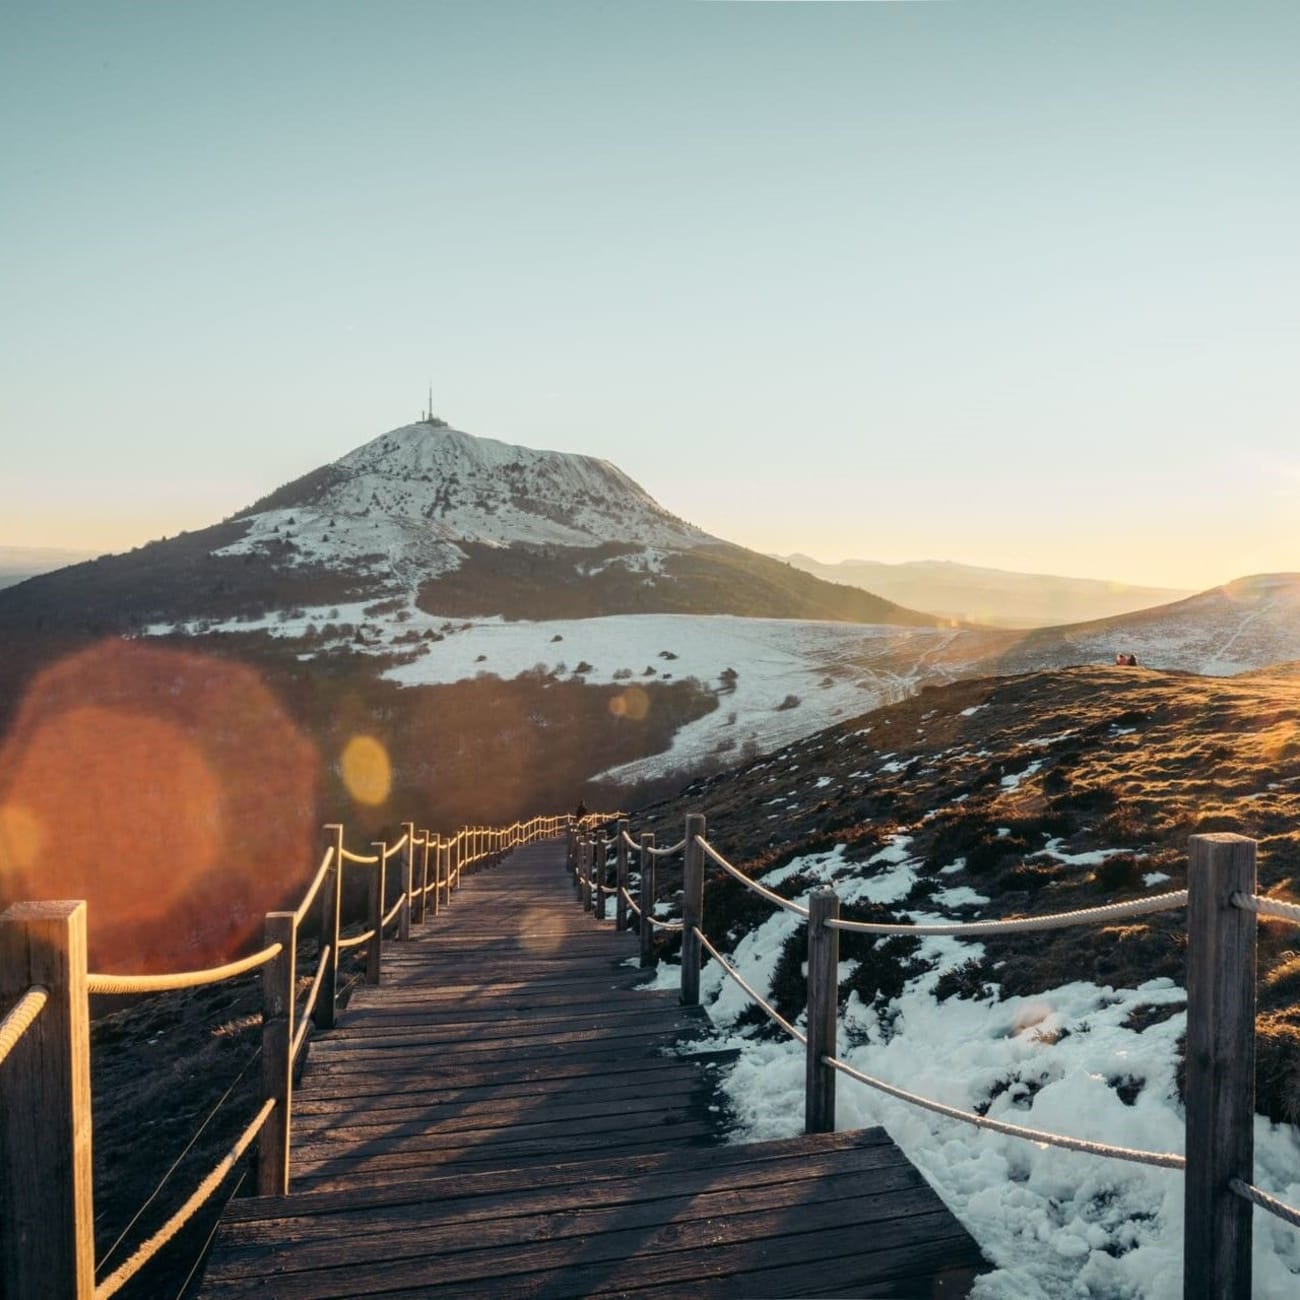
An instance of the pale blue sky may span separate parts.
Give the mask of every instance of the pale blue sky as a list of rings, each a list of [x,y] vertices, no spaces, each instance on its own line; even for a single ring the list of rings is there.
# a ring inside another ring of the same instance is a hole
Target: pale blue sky
[[[614,2],[118,3],[0,3],[0,544],[120,547],[209,522],[417,413],[432,377],[437,411],[467,431],[614,459],[676,513],[753,548],[892,560],[929,557],[1195,587],[1263,569],[1300,569],[1296,356],[1300,333],[1300,13],[1290,0],[958,0],[940,4]]]

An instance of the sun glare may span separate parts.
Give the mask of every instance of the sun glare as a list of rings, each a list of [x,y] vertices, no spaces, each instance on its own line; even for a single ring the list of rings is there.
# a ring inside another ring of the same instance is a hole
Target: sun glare
[[[110,641],[68,658],[38,676],[30,686],[0,756],[0,900],[86,898],[93,959],[104,969],[167,969],[200,962],[256,935],[262,913],[280,904],[309,857],[316,820],[317,763],[315,751],[253,670],[230,662],[124,641]]]

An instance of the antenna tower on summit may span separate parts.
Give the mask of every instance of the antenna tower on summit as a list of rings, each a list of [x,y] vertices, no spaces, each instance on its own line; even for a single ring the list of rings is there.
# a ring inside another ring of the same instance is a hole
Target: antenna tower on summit
[[[432,385],[430,384],[428,392],[428,402],[427,409],[421,414],[421,422],[436,428],[443,428],[447,427],[447,422],[434,415],[432,408]]]

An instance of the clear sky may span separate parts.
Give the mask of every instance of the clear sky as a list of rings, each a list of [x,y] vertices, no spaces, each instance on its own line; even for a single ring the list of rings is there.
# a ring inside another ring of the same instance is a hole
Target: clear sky
[[[687,3],[682,0],[475,0],[25,4],[0,0],[0,544],[122,548],[209,522],[418,413],[431,378],[437,412],[470,432],[611,458],[676,513],[754,549],[893,560],[931,558],[1200,588],[1248,572],[1300,568],[1300,386],[1300,8],[1290,0],[958,0],[948,3]]]

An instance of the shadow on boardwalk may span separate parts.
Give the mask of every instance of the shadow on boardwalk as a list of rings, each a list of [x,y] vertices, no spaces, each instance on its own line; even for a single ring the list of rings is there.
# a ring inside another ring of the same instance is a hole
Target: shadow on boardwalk
[[[575,907],[558,841],[522,848],[491,870],[467,879],[453,911],[433,920],[414,941],[387,950],[382,987],[360,989],[337,1030],[318,1039],[294,1105],[293,1194],[231,1203],[212,1254],[202,1294],[210,1297],[507,1296],[743,1296],[839,1293],[867,1296],[962,1295],[981,1260],[973,1242],[881,1129],[744,1145],[724,1145],[716,1079],[725,1057],[678,1056],[672,1047],[708,1028],[700,1013],[679,1007],[674,993],[637,989],[644,974],[628,963],[634,944]]]

